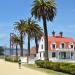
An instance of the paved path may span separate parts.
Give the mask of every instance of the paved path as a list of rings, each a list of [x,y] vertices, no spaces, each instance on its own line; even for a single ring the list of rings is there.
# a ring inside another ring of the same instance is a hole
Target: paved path
[[[23,67],[20,69],[18,68],[18,64],[17,63],[13,63],[7,62],[1,59],[0,60],[0,75],[48,75],[48,74],[34,70],[21,66]]]

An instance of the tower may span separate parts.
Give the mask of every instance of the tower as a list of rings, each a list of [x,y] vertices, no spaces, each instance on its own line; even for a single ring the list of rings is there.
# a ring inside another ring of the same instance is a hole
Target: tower
[[[13,39],[14,33],[10,33],[10,55],[13,55]]]

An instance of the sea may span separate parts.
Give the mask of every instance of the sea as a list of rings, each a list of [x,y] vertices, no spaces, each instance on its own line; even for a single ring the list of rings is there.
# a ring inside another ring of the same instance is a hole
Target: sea
[[[12,54],[12,55],[16,55],[16,49],[11,49],[11,53],[10,50],[10,48],[4,50],[4,55],[8,56]],[[24,56],[28,54],[28,50],[26,48],[25,50],[24,48],[23,53]],[[19,55],[21,50],[19,49],[18,49],[18,53]]]

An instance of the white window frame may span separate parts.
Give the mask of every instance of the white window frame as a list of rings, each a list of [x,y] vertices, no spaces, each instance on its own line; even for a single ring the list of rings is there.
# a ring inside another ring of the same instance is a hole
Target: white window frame
[[[64,44],[64,48],[66,48],[66,44],[63,42],[61,42],[60,47],[61,48],[62,48],[62,44]]]
[[[69,47],[70,49],[74,49],[74,43],[70,43]],[[71,45],[73,45],[73,48],[71,48]]]
[[[51,49],[56,49],[56,43],[54,42],[52,43],[51,44]],[[55,48],[53,48],[53,44],[55,44]]]
[[[56,58],[56,54],[56,52],[54,52],[51,53],[53,54],[54,53],[55,55],[54,57],[53,56],[52,54],[52,56],[52,58],[55,58]]]

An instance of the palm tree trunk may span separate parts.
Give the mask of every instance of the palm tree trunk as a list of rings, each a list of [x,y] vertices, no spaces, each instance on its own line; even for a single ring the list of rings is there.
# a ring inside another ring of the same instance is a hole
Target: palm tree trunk
[[[47,30],[46,19],[47,18],[43,17],[43,23],[44,31],[45,37],[44,35],[45,45],[45,60],[49,60],[48,57],[48,35]]]
[[[30,56],[30,35],[28,33],[28,56]]]
[[[16,57],[18,60],[18,49],[16,44]]]
[[[21,56],[23,56],[23,36],[22,35],[24,34],[20,33],[20,40],[21,40],[20,44],[21,52]]]
[[[36,36],[35,34],[35,39],[36,49],[36,53],[38,53],[38,41]]]

